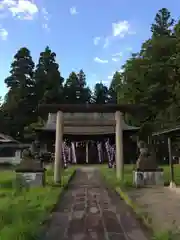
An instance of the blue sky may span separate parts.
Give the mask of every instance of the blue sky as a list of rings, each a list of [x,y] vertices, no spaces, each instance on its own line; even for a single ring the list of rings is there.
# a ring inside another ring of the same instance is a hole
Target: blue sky
[[[132,0],[113,0],[109,1],[97,0],[34,0],[0,0],[0,96],[4,96],[7,91],[4,81],[9,72],[13,56],[19,48],[24,46],[29,48],[35,62],[37,62],[39,54],[48,45],[51,49],[57,53],[57,59],[63,77],[67,77],[71,71],[77,71],[82,68],[85,72],[87,76],[88,85],[91,87],[97,82],[101,81],[108,85],[110,83],[113,72],[120,71],[122,65],[131,54],[131,52],[135,52],[139,50],[142,42],[148,38],[150,34],[150,26],[154,19],[156,13],[160,8],[165,7],[169,9],[175,19],[179,19],[180,0],[175,0],[171,1],[165,0],[152,1]]]

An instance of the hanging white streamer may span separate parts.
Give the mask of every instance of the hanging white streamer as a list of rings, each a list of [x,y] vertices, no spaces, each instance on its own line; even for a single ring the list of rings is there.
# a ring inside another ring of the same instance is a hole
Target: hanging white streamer
[[[62,154],[64,165],[66,164],[65,150],[65,143],[63,141],[62,146]]]
[[[111,159],[110,150],[110,146],[108,140],[105,144],[105,147],[107,152],[108,158],[108,162],[111,163]]]
[[[72,162],[71,161],[71,149],[72,148],[68,147],[68,163]]]
[[[111,146],[110,145],[111,151],[111,163],[113,164],[114,163],[115,149],[115,145]]]
[[[102,143],[97,143],[98,157],[100,164],[102,161]]]
[[[75,143],[73,141],[71,144],[72,149],[72,153],[73,163],[76,163],[77,162],[76,155]]]

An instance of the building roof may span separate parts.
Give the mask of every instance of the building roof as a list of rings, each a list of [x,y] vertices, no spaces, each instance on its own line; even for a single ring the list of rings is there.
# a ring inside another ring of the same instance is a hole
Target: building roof
[[[169,129],[165,129],[161,131],[153,133],[152,136],[155,136],[153,137],[158,136],[164,135],[171,136],[180,135],[180,126],[177,126],[177,127]]]
[[[0,143],[19,143],[19,142],[10,136],[0,133]]]
[[[102,113],[104,114],[96,113],[88,113],[84,114],[80,113],[64,113],[64,134],[67,135],[103,135],[114,134],[115,132],[115,117],[113,113]],[[49,113],[48,119],[44,127],[36,130],[47,131],[51,131],[51,132],[56,130],[56,114],[52,113]],[[138,131],[139,127],[130,126],[126,124],[123,119],[123,131]]]
[[[74,113],[85,113],[89,112],[94,113],[92,112],[107,113],[113,113],[117,111],[133,113],[142,112],[142,110],[146,111],[146,106],[141,105],[129,104],[41,104],[38,106],[39,112],[40,114],[49,113],[47,112],[55,113],[58,111]]]

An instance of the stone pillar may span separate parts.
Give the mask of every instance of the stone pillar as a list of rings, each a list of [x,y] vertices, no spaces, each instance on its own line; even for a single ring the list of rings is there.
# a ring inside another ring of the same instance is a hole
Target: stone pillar
[[[21,155],[21,151],[19,148],[17,151],[16,149],[15,156],[15,162],[12,164],[19,164],[21,161],[22,160]]]
[[[115,132],[116,138],[115,137],[116,146],[116,176],[119,180],[123,180],[124,165],[123,156],[123,128],[122,130],[123,117],[122,113],[119,111],[118,110],[115,114],[116,126],[116,134]]]
[[[86,161],[87,165],[89,161],[89,144],[87,140],[86,142]]]
[[[54,171],[54,182],[57,183],[61,183],[61,177],[62,159],[62,153],[63,135],[63,112],[59,111],[57,112],[56,123],[56,131],[55,148],[55,154]]]
[[[172,152],[172,148],[171,137],[168,137],[168,147],[169,159],[170,173],[171,177],[170,186],[171,188],[176,187],[176,185],[174,179],[174,168],[173,163]]]

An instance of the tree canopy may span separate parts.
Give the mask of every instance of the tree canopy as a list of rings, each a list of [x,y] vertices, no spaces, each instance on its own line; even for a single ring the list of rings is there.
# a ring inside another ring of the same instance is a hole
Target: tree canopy
[[[142,103],[147,105],[148,110],[147,115],[143,118],[135,119],[131,116],[130,121],[140,125],[147,123],[152,125],[154,130],[158,130],[161,128],[171,127],[179,124],[179,109],[178,109],[180,98],[180,94],[179,82],[180,76],[179,41],[179,36],[180,22],[175,23],[175,21],[171,16],[170,12],[165,7],[164,9],[159,10],[155,17],[154,22],[151,27],[151,37],[143,43],[139,52],[135,54],[133,54],[131,58],[127,60],[123,67],[123,72],[116,84],[117,87],[119,83],[121,87],[117,88],[118,102],[125,101],[125,102],[138,104]]]
[[[131,56],[122,67],[122,72],[115,72],[109,87],[103,84],[101,81],[95,84],[94,89],[89,89],[85,72],[81,69],[77,72],[71,72],[66,80],[61,74],[60,67],[56,60],[56,53],[51,50],[48,46],[40,54],[37,64],[32,59],[30,50],[24,46],[15,53],[10,69],[9,75],[4,81],[8,89],[7,93],[4,100],[0,106],[0,118],[1,122],[0,131],[18,138],[23,138],[27,129],[31,129],[33,125],[38,125],[41,121],[38,116],[37,107],[39,103],[69,103],[73,104],[82,103],[86,104],[107,103],[122,103],[145,104],[148,110],[144,116],[135,117],[127,115],[126,118],[130,123],[140,126],[150,126],[153,131],[168,127],[174,126],[180,123],[180,109],[179,111],[180,98],[180,21],[176,21],[171,17],[171,13],[165,7],[158,11],[150,28],[151,32],[150,38],[143,42],[139,51]]]

